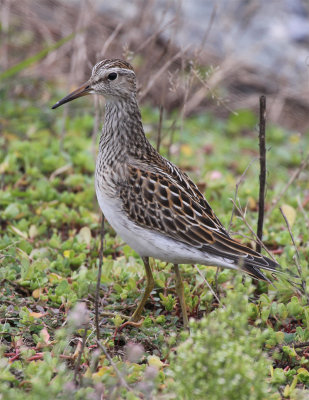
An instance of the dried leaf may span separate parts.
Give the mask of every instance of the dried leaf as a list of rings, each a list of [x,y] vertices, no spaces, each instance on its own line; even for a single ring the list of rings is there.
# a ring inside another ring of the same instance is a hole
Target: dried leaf
[[[15,233],[25,239],[29,238],[28,237],[27,233],[21,231],[17,228],[12,225],[10,227],[13,231]]]
[[[154,368],[161,369],[159,368],[163,367],[164,363],[162,362],[158,356],[152,355],[153,356],[149,356],[147,359],[149,366],[156,367]]]
[[[86,227],[81,228],[78,235],[80,241],[84,243],[86,243],[87,247],[89,247],[91,243],[91,232],[89,228],[90,227],[84,226]]]
[[[40,318],[44,316],[44,314],[43,313],[31,312],[30,311],[29,315],[35,318]]]
[[[37,228],[36,225],[34,225],[32,224],[29,229],[29,237],[32,239],[34,239],[38,234],[39,233]]]
[[[74,359],[76,359],[78,356],[81,350],[82,346],[82,340],[78,340],[75,351],[72,357]]]
[[[248,199],[248,206],[251,211],[256,211],[257,209],[257,204],[256,199],[251,196],[249,196]]]
[[[62,281],[64,278],[61,276],[55,273],[50,273],[48,278],[50,283],[53,283]]]
[[[6,172],[9,168],[9,164],[7,160],[3,161],[0,165],[0,174],[2,174]]]
[[[38,350],[44,348],[46,346],[51,344],[53,342],[50,342],[50,336],[48,332],[46,327],[44,327],[40,332],[40,340],[37,344],[36,349]]]
[[[32,297],[36,299],[40,298],[43,293],[43,288],[39,288],[35,289],[32,293]]]
[[[48,329],[44,327],[41,331],[40,334],[43,340],[46,344],[49,344],[50,335],[49,334],[47,330]]]

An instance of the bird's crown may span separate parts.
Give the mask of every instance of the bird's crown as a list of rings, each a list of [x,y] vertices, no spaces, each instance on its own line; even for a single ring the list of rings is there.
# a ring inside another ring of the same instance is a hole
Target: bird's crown
[[[92,71],[92,75],[96,75],[100,70],[108,70],[117,68],[125,70],[133,71],[134,73],[134,70],[131,64],[130,64],[126,61],[119,59],[104,59],[96,64],[93,68]]]

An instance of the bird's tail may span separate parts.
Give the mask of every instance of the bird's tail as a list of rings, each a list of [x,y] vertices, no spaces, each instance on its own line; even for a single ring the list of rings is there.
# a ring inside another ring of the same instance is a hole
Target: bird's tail
[[[240,259],[238,264],[239,268],[257,280],[261,280],[265,281],[274,285],[265,274],[263,270],[271,272],[272,276],[276,281],[278,276],[279,276],[292,285],[296,289],[301,289],[301,285],[299,281],[300,278],[291,271],[287,269],[285,270],[282,269],[281,265],[269,258],[258,253],[255,253],[259,256],[257,257],[250,255],[250,259]]]
[[[238,264],[239,268],[253,277],[253,278],[270,282],[270,281],[267,277],[263,272],[263,270],[268,271],[274,274],[283,273],[280,264],[274,261],[267,257],[261,255],[257,253],[258,257],[251,255],[244,258],[240,258]]]

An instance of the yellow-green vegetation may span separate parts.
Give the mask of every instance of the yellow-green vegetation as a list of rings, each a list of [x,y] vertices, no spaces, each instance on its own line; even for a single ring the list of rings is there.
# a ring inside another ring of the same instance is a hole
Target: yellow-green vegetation
[[[210,399],[223,399],[236,400],[240,399],[257,400],[266,399],[270,392],[267,380],[270,369],[271,362],[266,356],[262,354],[261,349],[271,331],[255,328],[247,324],[251,311],[248,303],[249,285],[242,286],[240,277],[233,291],[229,291],[218,309],[199,320],[191,321],[190,332],[186,334],[186,339],[179,346],[171,364],[177,397],[183,399],[199,399],[204,398],[205,394],[209,394]]]
[[[124,320],[123,315],[131,315],[145,285],[144,272],[140,258],[114,234],[110,227],[106,227],[100,297],[100,337],[103,348],[97,347],[94,320],[94,304],[100,236],[100,217],[93,186],[94,160],[92,141],[93,113],[91,100],[81,100],[69,106],[68,113],[61,111],[56,113],[49,108],[63,93],[55,93],[50,83],[48,92],[53,93],[53,99],[47,99],[41,83],[27,80],[13,96],[1,88],[0,99],[0,264],[0,399],[97,399],[104,392],[104,399],[136,399],[140,398],[229,400],[281,398],[300,399],[309,395],[308,349],[309,331],[308,292],[300,293],[287,282],[279,280],[274,286],[259,282],[252,290],[250,277],[245,279],[232,271],[203,266],[198,267],[221,300],[220,305],[193,266],[182,266],[189,315],[197,320],[191,323],[191,336],[183,332],[172,267],[157,261],[154,266],[155,288],[145,310],[143,324],[138,327],[129,326],[119,329]],[[247,209],[246,220],[255,230],[257,217],[258,177],[258,137],[256,117],[249,111],[242,110],[225,121],[217,120],[207,114],[189,118],[180,125],[178,112],[164,117],[161,152],[186,170],[200,186],[224,225],[229,225],[235,188],[240,177],[252,161],[239,187],[238,196],[241,207]],[[269,209],[301,162],[309,147],[308,136],[286,131],[277,126],[269,126],[267,131],[268,185],[266,204]],[[278,202],[283,205],[298,247],[304,283],[309,287],[308,171],[304,170]],[[264,240],[282,266],[298,273],[293,258],[296,252],[278,206],[265,216]],[[144,106],[143,115],[148,137],[155,144],[159,112]],[[254,245],[244,221],[235,212],[231,228],[245,244]],[[85,324],[88,320],[87,336],[79,370],[74,376]],[[36,96],[28,96],[26,89],[31,84],[35,89]],[[112,358],[113,365],[103,350]]]

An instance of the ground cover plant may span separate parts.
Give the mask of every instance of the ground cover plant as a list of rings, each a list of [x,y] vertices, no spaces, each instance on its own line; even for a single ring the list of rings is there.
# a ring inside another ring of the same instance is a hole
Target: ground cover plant
[[[267,184],[266,209],[263,234],[264,243],[283,268],[301,277],[293,288],[286,280],[274,281],[275,286],[254,282],[248,277],[207,266],[181,266],[189,314],[192,319],[189,333],[182,330],[182,320],[171,265],[152,260],[155,285],[141,324],[131,325],[127,323],[145,286],[144,268],[139,257],[105,223],[102,274],[99,289],[99,332],[95,323],[95,304],[101,234],[101,218],[93,187],[94,161],[103,105],[95,99],[80,99],[57,113],[49,109],[52,104],[89,76],[89,66],[103,55],[128,57],[136,69],[145,130],[150,140],[166,156],[185,170],[197,183],[226,227],[237,233],[235,237],[250,246],[256,247],[251,230],[256,231],[259,189],[258,144],[258,113],[245,109],[238,110],[239,78],[246,76],[246,68],[231,58],[217,67],[211,66],[211,55],[195,50],[190,55],[161,33],[175,22],[156,22],[150,7],[120,24],[111,16],[106,18],[87,2],[81,2],[80,8],[60,1],[26,2],[1,2],[1,24],[0,151],[0,399],[146,399],[281,399],[307,399],[309,394],[308,351],[309,347],[308,274],[308,147],[309,143],[298,108],[293,106],[293,95],[282,86],[276,94],[276,105],[268,91],[268,117],[284,115],[287,100],[292,107],[297,123],[285,115],[285,126],[302,126],[302,134],[267,123]],[[247,104],[252,104],[251,78],[246,77]],[[226,95],[231,85],[237,93]],[[292,243],[287,223],[292,232],[296,247]],[[301,99],[304,115],[306,111],[305,102]],[[230,105],[224,97],[233,99]]]
[[[9,399],[99,398],[146,398],[200,398],[206,391],[209,399],[233,398],[254,399],[307,398],[309,391],[308,350],[309,346],[308,267],[308,170],[300,167],[305,159],[309,138],[269,124],[267,132],[268,166],[264,242],[283,267],[298,273],[294,258],[296,253],[286,224],[279,210],[281,206],[292,230],[300,260],[302,288],[291,286],[286,280],[278,280],[274,286],[261,282],[253,285],[251,279],[227,270],[204,266],[182,266],[189,315],[197,321],[191,323],[191,336],[182,331],[181,316],[171,266],[158,261],[153,262],[155,286],[141,326],[122,326],[134,309],[145,283],[143,266],[139,256],[117,237],[109,226],[105,225],[103,266],[100,290],[100,343],[96,341],[94,303],[98,268],[101,218],[95,197],[93,184],[94,162],[93,126],[94,120],[92,101],[80,99],[58,116],[49,108],[63,93],[51,82],[41,83],[35,80],[24,82],[21,78],[19,92],[8,95],[9,88],[1,88],[0,211],[0,294],[1,298],[0,311],[0,398]],[[244,213],[246,221],[255,231],[257,216],[258,182],[258,146],[257,117],[249,110],[239,110],[223,122],[206,113],[182,120],[179,112],[165,114],[162,122],[160,151],[188,172],[198,184],[225,226],[238,233],[236,237],[249,245],[255,246],[251,233],[239,212],[233,208],[232,197]],[[156,144],[160,115],[157,109],[144,106],[142,112],[147,135]],[[29,98],[26,90],[29,84],[36,88],[36,96]],[[296,178],[282,194],[293,173]],[[49,94],[42,101],[42,92]],[[218,385],[226,389],[218,392]]]

